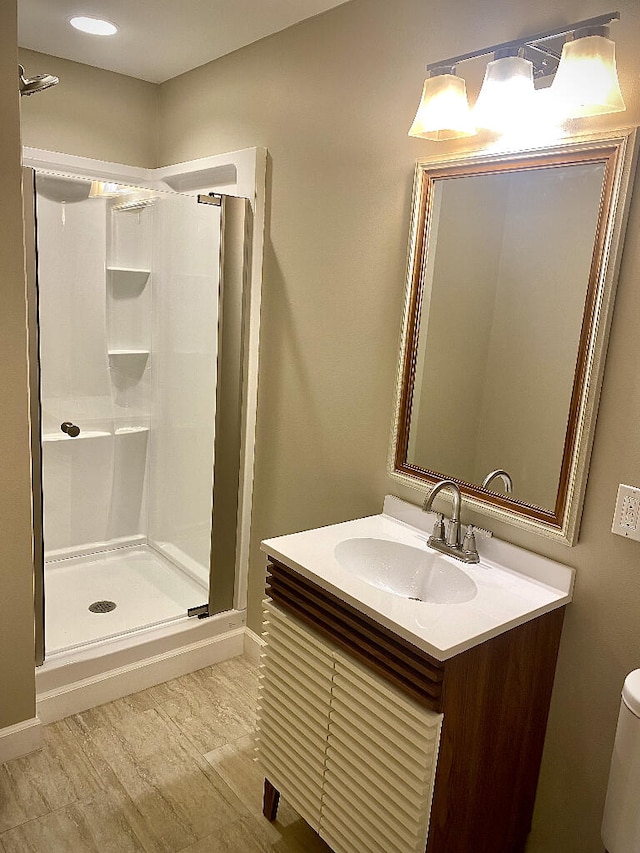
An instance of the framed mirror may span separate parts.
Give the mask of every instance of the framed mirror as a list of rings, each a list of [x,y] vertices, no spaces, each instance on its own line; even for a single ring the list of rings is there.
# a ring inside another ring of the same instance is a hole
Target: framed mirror
[[[627,208],[627,193],[634,161],[634,130],[586,138],[534,151],[432,158],[417,163],[409,247],[406,302],[401,343],[390,467],[392,477],[426,491],[436,481],[447,477],[458,482],[466,502],[475,509],[572,545],[576,539],[593,435]]]

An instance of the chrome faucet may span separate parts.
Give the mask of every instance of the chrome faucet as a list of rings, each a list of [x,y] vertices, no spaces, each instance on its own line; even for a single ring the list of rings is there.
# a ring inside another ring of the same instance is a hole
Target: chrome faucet
[[[432,504],[434,499],[441,490],[449,487],[453,493],[453,503],[452,516],[449,523],[446,536],[445,543],[450,546],[459,547],[460,543],[460,517],[461,495],[458,484],[454,481],[445,479],[438,482],[424,500],[423,505],[423,511],[428,512],[432,510]],[[442,520],[440,517],[437,523],[438,531],[438,542],[442,537],[439,536],[441,530]],[[436,535],[435,527],[434,529],[434,535]]]
[[[448,523],[447,530],[445,535],[444,514],[437,512],[437,519],[427,544],[434,549],[467,563],[478,563],[479,561],[474,532],[477,531],[486,536],[492,536],[491,532],[469,524],[462,542],[460,532],[461,528],[460,523],[461,494],[459,486],[455,481],[445,479],[437,482],[425,499],[422,508],[426,512],[432,511],[433,500],[441,490],[446,488],[451,489],[453,496],[452,516]]]
[[[511,477],[507,471],[503,469],[496,469],[488,474],[484,479],[481,487],[487,489],[491,482],[498,477],[502,479],[504,485],[505,493],[508,494],[512,493],[513,489],[513,482]]]

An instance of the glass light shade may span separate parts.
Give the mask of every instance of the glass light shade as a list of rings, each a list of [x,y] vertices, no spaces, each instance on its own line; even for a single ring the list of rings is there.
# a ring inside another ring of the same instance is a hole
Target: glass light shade
[[[533,66],[531,62],[519,56],[508,56],[488,62],[484,79],[477,102],[473,110],[473,120],[478,127],[503,133],[522,122],[527,120],[531,111],[535,92],[533,80]]]
[[[563,47],[560,63],[551,89],[558,104],[567,118],[590,116],[626,110],[618,80],[615,58],[615,43],[602,35],[589,35],[566,42]]]
[[[413,123],[409,131],[410,136],[436,140],[443,140],[475,135],[476,131],[472,121],[466,91],[465,80],[453,74],[442,74],[425,80],[421,101]]]

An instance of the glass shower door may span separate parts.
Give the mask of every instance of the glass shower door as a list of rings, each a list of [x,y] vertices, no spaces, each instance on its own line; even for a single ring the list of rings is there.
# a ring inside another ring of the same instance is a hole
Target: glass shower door
[[[148,540],[157,551],[178,565],[202,586],[201,598],[192,605],[199,605],[208,598],[212,508],[215,428],[220,234],[220,207],[199,205],[195,197],[167,196],[157,202],[153,258],[154,280],[152,319],[153,359],[153,408],[149,457],[149,497]]]

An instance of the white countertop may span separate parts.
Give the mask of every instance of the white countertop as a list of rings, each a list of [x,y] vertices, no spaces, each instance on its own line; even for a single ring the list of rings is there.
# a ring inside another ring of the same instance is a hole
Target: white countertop
[[[263,540],[262,550],[409,641],[436,659],[443,661],[480,643],[570,602],[572,597],[574,569],[496,539],[478,541],[480,563],[468,565],[449,557],[444,557],[471,578],[477,586],[477,593],[471,600],[461,603],[432,603],[407,599],[371,585],[342,567],[335,557],[335,547],[345,539],[362,538],[388,539],[432,552],[425,543],[436,517],[392,496],[387,496],[383,514],[358,519],[312,530]]]

